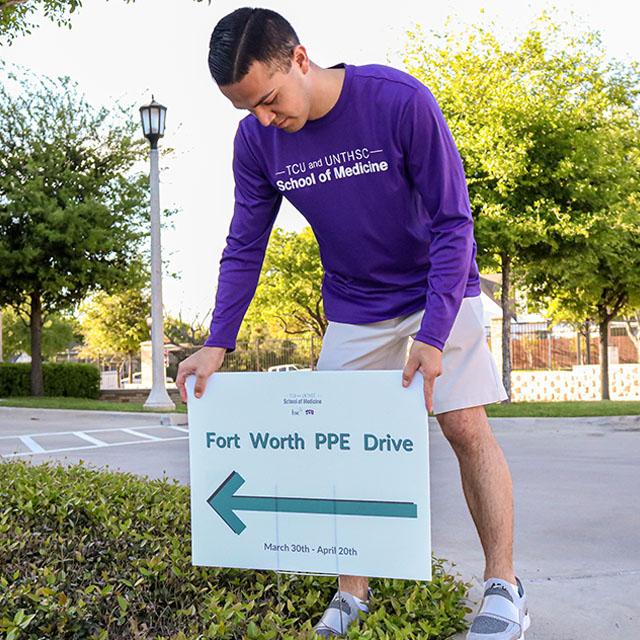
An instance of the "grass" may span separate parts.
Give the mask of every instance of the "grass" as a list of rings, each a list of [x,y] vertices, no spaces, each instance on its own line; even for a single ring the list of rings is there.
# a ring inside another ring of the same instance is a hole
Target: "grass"
[[[564,401],[562,402],[528,402],[491,405],[487,407],[487,412],[490,417],[579,417],[602,416],[635,415],[640,415],[640,401]]]
[[[152,410],[144,409],[143,403],[123,403],[83,398],[63,397],[13,397],[0,400],[0,406],[52,409],[69,409],[110,411],[135,412],[149,412]],[[177,403],[176,412],[181,413],[186,413],[187,407],[181,401]],[[167,411],[159,411],[162,413],[167,413]]]
[[[579,417],[629,415],[640,415],[640,401],[572,401],[568,402],[528,402],[491,405],[487,407],[487,412],[490,417]],[[0,400],[0,406],[35,408],[92,410],[134,412],[148,412],[141,403],[120,403],[109,401],[94,400],[83,398],[59,397],[13,397],[6,399]],[[176,413],[187,413],[187,406],[180,401],[176,407]]]

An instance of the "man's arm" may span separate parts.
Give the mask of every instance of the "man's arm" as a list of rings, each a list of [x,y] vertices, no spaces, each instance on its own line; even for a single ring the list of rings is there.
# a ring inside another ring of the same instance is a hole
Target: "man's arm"
[[[473,223],[462,161],[444,117],[431,92],[426,87],[416,91],[411,101],[407,104],[401,120],[401,139],[411,179],[418,190],[431,218],[431,241],[429,251],[430,266],[426,294],[426,306],[422,321],[403,372],[403,385],[408,387],[417,369],[423,374],[425,405],[430,412],[433,407],[433,387],[435,380],[441,373],[441,352],[450,333],[464,296],[474,248]]]
[[[474,249],[473,222],[462,161],[444,117],[431,92],[426,87],[416,91],[413,98],[406,107],[401,123],[401,134],[408,167],[412,179],[422,198],[432,221],[429,254],[430,266],[426,296],[426,307],[421,326],[416,339],[442,350],[449,335],[463,298],[467,284]]]
[[[272,187],[263,173],[257,160],[248,146],[240,125],[234,140],[233,170],[235,182],[235,206],[226,245],[221,258],[216,300],[210,328],[210,334],[203,347],[180,363],[176,383],[183,401],[187,401],[185,382],[187,375],[196,374],[194,393],[198,399],[204,392],[208,378],[222,366],[225,352],[235,350],[237,333],[256,289],[269,237],[283,197]]]
[[[229,351],[235,350],[237,333],[256,289],[270,233],[282,201],[282,195],[269,183],[247,143],[241,127],[239,127],[234,142],[233,170],[235,181],[235,200],[234,213],[220,264],[217,293],[210,328],[210,334],[204,346],[224,347]]]

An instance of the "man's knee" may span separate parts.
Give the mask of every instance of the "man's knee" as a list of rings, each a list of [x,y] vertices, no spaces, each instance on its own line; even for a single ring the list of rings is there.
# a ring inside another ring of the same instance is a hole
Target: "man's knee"
[[[492,436],[484,407],[478,406],[443,413],[436,416],[443,433],[456,452],[471,451],[478,447],[486,438]]]

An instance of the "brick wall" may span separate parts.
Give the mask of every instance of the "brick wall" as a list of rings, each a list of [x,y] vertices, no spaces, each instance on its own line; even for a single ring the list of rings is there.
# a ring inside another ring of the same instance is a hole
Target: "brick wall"
[[[600,375],[600,367],[595,365],[582,365],[573,367],[571,371],[512,371],[512,401],[555,401],[578,400],[599,400],[601,392]],[[610,395],[612,400],[640,400],[640,364],[624,364],[622,365],[610,365]]]

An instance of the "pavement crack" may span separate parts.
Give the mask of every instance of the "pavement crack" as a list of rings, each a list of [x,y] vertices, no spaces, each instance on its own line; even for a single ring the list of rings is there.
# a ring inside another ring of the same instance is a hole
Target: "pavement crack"
[[[551,580],[562,581],[573,581],[586,579],[631,576],[636,575],[640,575],[640,569],[635,570],[622,570],[616,571],[598,572],[576,575],[554,575],[543,577],[527,578],[526,583],[543,583]]]

